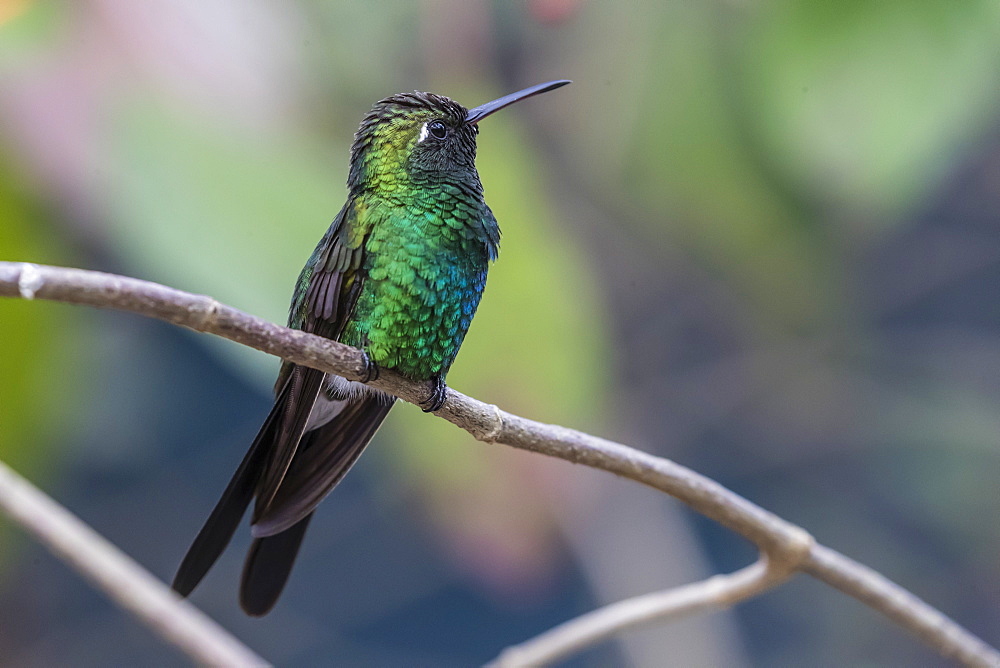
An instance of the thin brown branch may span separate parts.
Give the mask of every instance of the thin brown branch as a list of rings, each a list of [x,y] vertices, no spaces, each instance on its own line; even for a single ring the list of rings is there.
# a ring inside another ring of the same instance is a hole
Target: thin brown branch
[[[567,428],[528,420],[448,389],[447,400],[437,414],[485,442],[499,443],[604,470],[666,492],[755,543],[774,572],[803,571],[876,609],[943,655],[974,666],[1000,666],[1000,654],[944,615],[871,570],[826,547],[819,546],[805,530],[787,522],[707,478],[673,462],[607,440]],[[364,368],[362,352],[341,344],[267,322],[206,297],[187,293],[145,281],[95,272],[20,263],[0,262],[0,296],[44,299],[129,311],[217,335],[297,363],[353,379],[362,379]],[[429,397],[430,384],[411,381],[391,372],[384,372],[372,385],[414,404]],[[692,610],[712,604],[708,602],[687,607]],[[711,588],[703,588],[707,597]]]
[[[223,666],[265,666],[269,664],[195,607],[181,598],[133,560],[64,508],[0,461],[0,507],[16,522],[28,530],[54,554],[81,573],[123,608],[129,611],[153,630],[202,665]]]
[[[977,638],[941,612],[869,567],[859,563],[836,551],[821,545],[815,545],[800,568],[805,573],[857,599],[916,635],[946,658],[971,666],[1000,666],[1000,652]]]
[[[622,631],[673,618],[705,611],[724,609],[774,587],[789,579],[795,573],[783,568],[770,568],[767,560],[763,558],[753,564],[733,573],[714,576],[703,581],[639,596],[614,603],[581,615],[518,645],[506,648],[488,668],[524,668],[551,663]]]

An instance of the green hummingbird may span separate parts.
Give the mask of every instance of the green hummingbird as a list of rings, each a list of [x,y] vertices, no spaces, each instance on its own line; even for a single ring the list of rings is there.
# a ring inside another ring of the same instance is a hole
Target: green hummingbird
[[[398,94],[378,101],[364,118],[352,144],[347,199],[297,279],[290,308],[289,326],[362,349],[367,357],[368,381],[377,377],[379,368],[391,369],[415,381],[433,381],[434,392],[422,408],[428,412],[439,410],[445,399],[445,377],[460,348],[484,290],[489,263],[497,258],[500,235],[498,224],[485,199],[475,164],[478,123],[489,115],[520,100],[561,87],[570,81],[558,80],[530,87],[469,110],[447,97],[421,92]],[[247,615],[260,616],[272,610],[285,584],[314,510],[348,472],[384,420],[396,399],[364,384],[284,361],[276,380],[274,404],[225,491],[181,563],[172,587],[185,597],[197,586],[228,544],[251,501],[255,500],[251,525],[253,538],[241,576],[240,603]]]

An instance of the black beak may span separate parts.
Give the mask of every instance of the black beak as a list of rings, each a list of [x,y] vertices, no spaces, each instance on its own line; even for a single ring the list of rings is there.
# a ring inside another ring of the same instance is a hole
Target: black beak
[[[471,109],[465,119],[467,123],[476,124],[484,118],[514,103],[532,96],[551,91],[572,82],[569,80],[557,80],[536,85],[508,95]]]

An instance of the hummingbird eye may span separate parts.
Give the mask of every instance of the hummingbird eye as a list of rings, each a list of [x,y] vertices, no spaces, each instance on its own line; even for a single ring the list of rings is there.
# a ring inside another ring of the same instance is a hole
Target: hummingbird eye
[[[428,123],[426,127],[431,135],[438,139],[444,139],[448,133],[448,128],[441,120],[435,120]]]

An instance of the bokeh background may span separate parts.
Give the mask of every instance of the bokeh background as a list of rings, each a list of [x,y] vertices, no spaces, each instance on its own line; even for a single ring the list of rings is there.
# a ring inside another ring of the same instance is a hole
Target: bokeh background
[[[348,146],[370,103],[394,92],[431,89],[471,106],[545,79],[572,78],[574,85],[499,113],[482,126],[478,167],[505,237],[483,304],[449,382],[458,389],[526,416],[603,434],[691,466],[814,533],[818,539],[876,568],[996,645],[1000,640],[1000,6],[992,0],[818,0],[291,2],[188,0],[170,2],[4,0],[0,2],[0,258],[118,271],[203,294],[282,323],[295,275],[345,198]],[[270,617],[254,621],[240,614],[235,598],[245,529],[192,599],[277,665],[468,665],[594,606],[740,567],[755,558],[750,545],[662,496],[603,474],[476,441],[406,404],[397,408],[359,465],[317,514],[284,597]],[[0,301],[0,456],[167,581],[266,414],[276,360],[235,345],[133,316],[55,304]],[[939,665],[937,656],[858,603],[804,577],[732,611],[634,632],[575,657],[569,666]],[[0,664],[24,666],[185,665],[186,661],[0,518]]]

